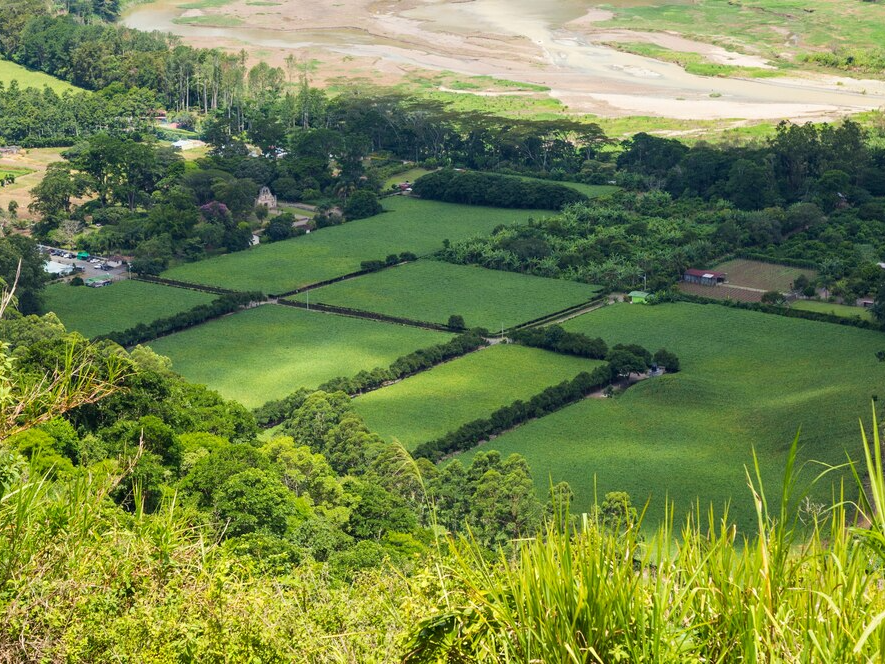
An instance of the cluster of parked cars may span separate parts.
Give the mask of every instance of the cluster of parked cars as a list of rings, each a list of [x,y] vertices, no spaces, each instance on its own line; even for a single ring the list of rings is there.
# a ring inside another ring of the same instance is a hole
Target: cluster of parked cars
[[[54,256],[70,260],[78,260],[88,262],[92,264],[98,269],[105,271],[109,271],[113,269],[106,261],[107,259],[97,256],[91,256],[88,252],[82,251],[75,253],[66,250],[49,247],[42,245],[38,245],[38,249],[42,252],[50,256]]]

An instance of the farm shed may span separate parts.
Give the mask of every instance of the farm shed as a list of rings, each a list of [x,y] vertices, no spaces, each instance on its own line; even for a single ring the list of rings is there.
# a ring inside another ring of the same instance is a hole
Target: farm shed
[[[646,292],[642,291],[631,291],[628,296],[633,304],[643,304],[647,303],[650,296],[650,294]]]
[[[96,288],[101,287],[107,286],[112,284],[112,279],[105,277],[93,277],[86,279],[85,284],[87,286]]]
[[[683,281],[690,283],[694,283],[709,286],[714,286],[727,280],[727,273],[707,270],[688,269],[684,272]]]

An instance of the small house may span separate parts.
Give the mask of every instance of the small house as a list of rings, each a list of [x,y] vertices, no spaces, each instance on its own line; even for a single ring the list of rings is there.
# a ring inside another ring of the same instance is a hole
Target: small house
[[[875,301],[873,298],[865,297],[866,298],[861,298],[856,301],[856,306],[866,308],[870,308],[875,305]]]
[[[688,269],[684,272],[683,281],[690,283],[698,284],[708,286],[714,286],[727,280],[727,273],[708,270]]]
[[[628,295],[632,304],[643,304],[647,303],[650,297],[649,293],[642,291],[631,291]]]
[[[260,190],[258,198],[256,200],[256,206],[264,206],[269,210],[275,210],[277,207],[277,198],[270,190],[267,186],[263,186]]]
[[[107,265],[112,268],[117,268],[122,267],[125,262],[126,262],[123,256],[119,255],[113,255],[108,258],[106,262]]]

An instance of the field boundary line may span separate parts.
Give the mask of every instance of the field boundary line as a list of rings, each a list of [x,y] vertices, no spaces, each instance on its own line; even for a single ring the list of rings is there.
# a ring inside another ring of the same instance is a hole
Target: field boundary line
[[[532,320],[512,326],[504,331],[508,332],[512,332],[523,329],[548,324],[553,324],[560,323],[588,312],[605,305],[606,301],[605,296],[594,298],[594,299]]]
[[[452,332],[456,333],[464,330],[458,330],[442,324],[418,321],[411,319],[396,317],[383,314],[319,303],[312,303],[308,304],[304,302],[279,299],[276,304],[309,310],[313,309],[327,313],[341,315],[364,319],[403,325],[436,331]]]
[[[218,295],[237,294],[244,292],[208,285],[174,280],[152,275],[137,275],[130,278],[133,280],[159,284],[173,287],[209,293]]]

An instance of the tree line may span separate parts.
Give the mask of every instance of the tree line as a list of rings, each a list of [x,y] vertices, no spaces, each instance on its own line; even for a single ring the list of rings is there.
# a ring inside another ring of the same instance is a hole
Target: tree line
[[[562,184],[498,174],[444,169],[421,177],[412,186],[413,193],[422,198],[457,203],[507,208],[520,208],[558,210],[567,205],[588,201],[587,196]]]
[[[320,385],[317,389],[326,392],[334,392],[341,391],[353,396],[376,389],[389,382],[402,379],[483,347],[487,342],[480,331],[467,331],[444,343],[417,350],[398,358],[387,367],[380,367],[367,371],[361,371],[352,377],[337,377]],[[301,389],[281,399],[270,401],[253,411],[258,424],[263,427],[274,426],[291,416],[292,412],[299,408],[310,391]]]

